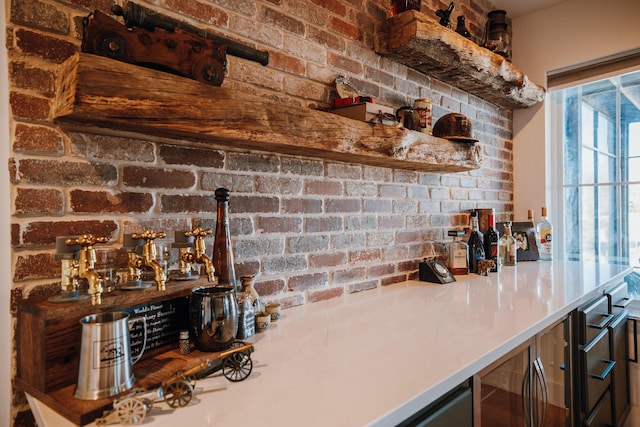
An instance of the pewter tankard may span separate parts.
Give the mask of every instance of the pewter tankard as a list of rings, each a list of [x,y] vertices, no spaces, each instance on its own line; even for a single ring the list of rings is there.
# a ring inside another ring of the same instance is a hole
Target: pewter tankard
[[[76,398],[86,400],[94,400],[115,395],[132,388],[135,382],[135,378],[132,371],[132,365],[136,363],[142,355],[146,344],[147,331],[146,318],[129,319],[129,314],[125,312],[107,312],[85,316],[81,319],[82,335],[79,372],[77,386],[74,394]],[[132,359],[129,328],[138,321],[143,321],[143,343],[139,354]]]
[[[195,338],[198,350],[207,352],[223,350],[235,339],[238,327],[238,309],[233,286],[210,286],[197,288],[192,290],[190,311],[192,332]]]

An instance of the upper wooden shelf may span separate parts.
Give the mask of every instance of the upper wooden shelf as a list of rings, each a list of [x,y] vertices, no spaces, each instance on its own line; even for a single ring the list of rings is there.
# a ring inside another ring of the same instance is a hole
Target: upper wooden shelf
[[[76,123],[97,127],[93,132],[110,134],[125,131],[143,135],[303,156],[317,157],[339,161],[420,171],[457,172],[480,168],[480,148],[476,145],[451,141],[392,126],[374,125],[329,113],[300,107],[291,107],[236,90],[210,86],[171,74],[85,53],[78,53],[60,65],[52,116],[59,124]]]
[[[417,11],[406,11],[388,19],[377,34],[376,49],[379,54],[428,75],[453,85],[499,106],[510,109],[528,107],[532,106],[544,100],[545,89],[529,80],[520,70],[502,57],[476,44],[453,31],[440,25],[437,21]]]

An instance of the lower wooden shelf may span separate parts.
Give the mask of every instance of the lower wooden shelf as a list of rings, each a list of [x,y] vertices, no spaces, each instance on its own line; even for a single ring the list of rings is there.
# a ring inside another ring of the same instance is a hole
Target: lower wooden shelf
[[[173,139],[173,143],[196,143],[293,155],[315,157],[345,162],[431,172],[457,172],[479,169],[481,160],[480,148],[474,144],[455,142],[402,128],[368,123],[317,110],[288,106],[237,90],[211,86],[167,73],[85,53],[78,53],[62,64],[57,72],[56,95],[53,105],[53,118],[61,125],[81,124],[88,133],[120,134],[124,131],[145,137]]]

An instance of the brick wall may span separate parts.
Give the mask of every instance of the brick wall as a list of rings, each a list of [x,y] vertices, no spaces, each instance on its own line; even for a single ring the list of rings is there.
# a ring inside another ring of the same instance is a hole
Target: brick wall
[[[88,233],[111,236],[113,247],[121,246],[123,234],[150,228],[167,231],[171,242],[174,230],[196,226],[215,227],[215,187],[231,189],[231,230],[237,274],[257,274],[257,289],[265,298],[281,301],[286,308],[387,285],[415,277],[418,260],[430,253],[430,240],[444,239],[447,229],[467,225],[466,209],[492,206],[505,221],[512,213],[512,175],[511,114],[463,91],[375,55],[373,51],[374,26],[388,16],[387,1],[343,0],[161,0],[147,6],[271,53],[268,67],[230,56],[224,87],[253,92],[295,107],[324,108],[334,95],[333,82],[337,74],[347,75],[362,94],[374,96],[379,103],[397,107],[416,97],[431,97],[435,119],[447,112],[461,112],[471,118],[483,151],[483,168],[467,173],[444,174],[424,173],[217,147],[183,147],[175,141],[99,136],[84,128],[64,132],[49,118],[57,65],[80,49],[83,18],[95,8],[107,12],[114,2],[106,0],[10,0],[8,34],[12,148],[11,169],[13,270],[12,298],[50,294],[59,289],[60,262],[53,260],[55,236]],[[473,36],[481,39],[486,13],[493,8],[488,1],[459,1],[453,15],[464,14]],[[431,15],[448,4],[437,0],[423,1],[422,11]],[[22,394],[15,393],[15,413],[27,408]],[[30,425],[28,413],[19,413],[14,425]]]

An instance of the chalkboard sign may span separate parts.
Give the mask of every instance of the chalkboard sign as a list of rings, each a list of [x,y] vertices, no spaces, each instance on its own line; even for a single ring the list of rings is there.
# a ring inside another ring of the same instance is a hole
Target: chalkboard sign
[[[124,310],[130,314],[131,325],[130,334],[132,355],[138,355],[144,342],[144,325],[142,321],[132,322],[136,320],[146,319],[147,338],[146,339],[145,352],[170,344],[177,344],[180,330],[187,330],[189,325],[189,302],[188,297],[181,297],[165,301],[140,305]]]

